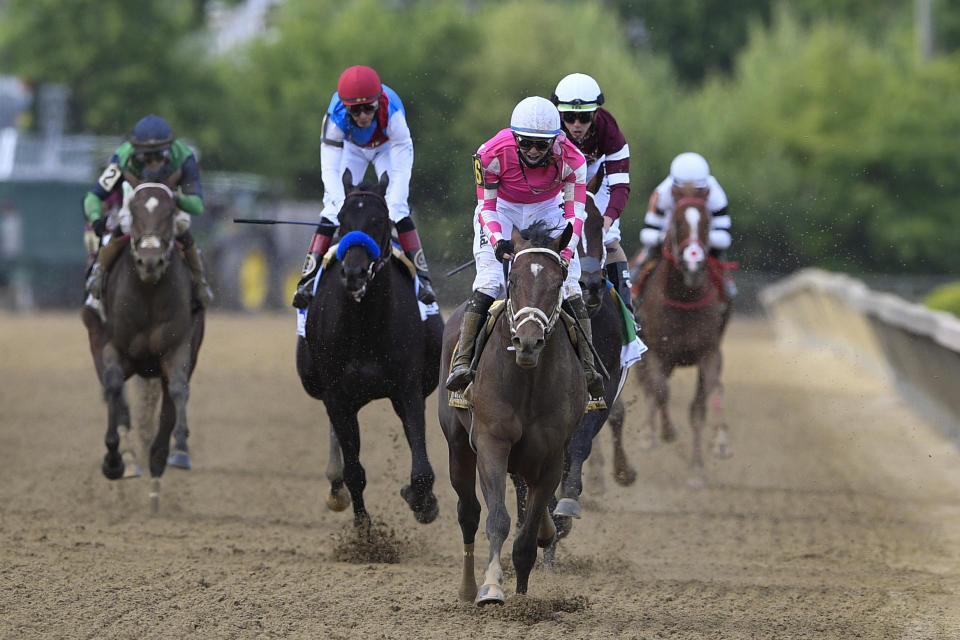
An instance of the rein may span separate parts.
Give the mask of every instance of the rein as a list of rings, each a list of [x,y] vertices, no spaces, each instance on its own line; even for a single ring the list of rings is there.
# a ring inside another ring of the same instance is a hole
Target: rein
[[[539,326],[545,338],[553,329],[559,317],[563,296],[563,288],[561,283],[558,293],[557,302],[549,315],[539,308],[527,306],[515,311],[511,296],[507,295],[506,309],[509,329],[511,337],[515,337],[518,330],[527,322],[533,322]],[[546,254],[555,259],[559,265],[563,268],[563,261],[560,255],[551,249],[538,247],[534,247],[521,250],[514,255],[513,263],[522,255],[540,253]]]

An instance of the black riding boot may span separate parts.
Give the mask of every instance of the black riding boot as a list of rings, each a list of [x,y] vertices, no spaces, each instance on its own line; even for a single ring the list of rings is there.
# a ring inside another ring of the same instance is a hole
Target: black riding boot
[[[329,248],[338,226],[324,219],[318,225],[308,251],[302,271],[302,276],[299,282],[291,305],[298,309],[304,309],[308,307],[313,294],[314,279],[320,266],[320,262]]]
[[[607,276],[624,303],[633,315],[633,307],[631,297],[631,287],[630,274],[627,262],[621,261],[606,265]]]
[[[176,239],[181,243],[184,258],[191,274],[194,296],[203,309],[211,304],[214,298],[212,290],[206,279],[205,270],[201,252],[194,240],[191,233],[187,231]]]
[[[432,304],[436,302],[436,295],[433,289],[426,260],[417,230],[411,217],[407,216],[396,223],[396,229],[401,247],[407,257],[415,266],[420,284],[418,299],[425,304]]]
[[[99,300],[101,298],[105,275],[119,256],[124,246],[129,245],[129,236],[114,237],[108,244],[101,247],[93,264],[85,284],[86,291],[94,298]]]
[[[598,373],[592,349],[589,347],[592,343],[592,327],[589,315],[581,296],[576,296],[565,300],[579,323],[589,344],[584,345],[580,350],[580,354],[589,394],[593,398],[603,398],[605,394],[603,377]]]
[[[449,375],[444,385],[449,391],[462,392],[473,379],[474,373],[471,367],[474,356],[476,339],[483,324],[486,319],[488,310],[494,301],[493,298],[479,291],[474,291],[466,306],[461,322],[460,337]]]

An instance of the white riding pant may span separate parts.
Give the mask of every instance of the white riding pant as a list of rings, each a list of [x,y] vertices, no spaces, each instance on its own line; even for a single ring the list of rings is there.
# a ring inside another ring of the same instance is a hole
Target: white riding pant
[[[374,148],[365,148],[354,144],[344,143],[340,160],[339,174],[342,178],[345,171],[349,168],[353,180],[357,185],[361,182],[366,173],[368,166],[373,165],[377,179],[391,168],[390,153],[390,143],[386,142]],[[333,197],[325,190],[323,201],[323,207],[320,216],[335,225],[339,226],[338,215],[343,201],[334,201]],[[410,209],[405,197],[402,203],[391,203],[389,210],[390,217],[394,224],[410,215]]]
[[[550,233],[553,238],[561,235],[567,223],[563,216],[562,194],[558,194],[556,199],[544,202],[531,204],[521,204],[508,202],[500,198],[497,202],[497,214],[502,227],[503,238],[510,239],[514,228],[522,230],[527,228],[536,221],[544,221],[555,230]],[[477,274],[472,287],[474,291],[480,291],[493,298],[500,298],[506,291],[502,265],[496,258],[493,248],[480,226],[479,214],[482,203],[478,203],[473,219],[474,231],[473,251],[477,270]],[[563,295],[565,299],[581,295],[579,281],[581,270],[578,256],[575,252],[568,266],[567,277],[563,284]]]

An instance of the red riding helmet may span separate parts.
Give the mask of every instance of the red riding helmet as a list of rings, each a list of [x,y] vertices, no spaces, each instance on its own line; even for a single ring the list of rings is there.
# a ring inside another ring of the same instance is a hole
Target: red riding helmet
[[[382,91],[381,83],[378,75],[374,69],[366,66],[353,66],[346,69],[340,76],[337,86],[338,95],[342,103],[346,106],[373,103],[378,99]]]

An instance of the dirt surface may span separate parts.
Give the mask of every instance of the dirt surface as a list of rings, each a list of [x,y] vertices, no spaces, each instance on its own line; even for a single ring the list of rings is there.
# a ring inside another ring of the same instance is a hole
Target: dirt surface
[[[436,393],[428,401],[429,452],[436,471],[441,513],[435,524],[419,525],[397,493],[409,472],[409,458],[398,420],[384,401],[361,412],[367,505],[396,563],[368,562],[353,537],[350,515],[325,509],[327,424],[323,406],[304,394],[294,368],[295,320],[292,314],[258,316],[211,315],[189,405],[194,470],[165,473],[159,515],[150,515],[147,478],[109,482],[100,473],[106,414],[78,315],[0,316],[0,638],[509,638],[809,638],[960,639],[960,454],[900,401],[888,385],[829,355],[780,348],[764,321],[735,318],[725,342],[727,406],[735,457],[707,462],[708,488],[691,490],[685,483],[690,436],[685,417],[693,383],[691,370],[675,376],[672,402],[680,440],[645,453],[635,445],[641,411],[637,385],[628,385],[627,452],[639,475],[632,487],[616,486],[608,466],[593,464],[585,482],[584,517],[560,546],[556,571],[535,568],[527,596],[516,596],[506,541],[506,605],[481,609],[457,599],[461,551],[455,496],[448,482],[445,444],[436,419]],[[477,541],[478,579],[488,549],[482,526]],[[598,436],[600,452],[611,461],[609,432]]]

